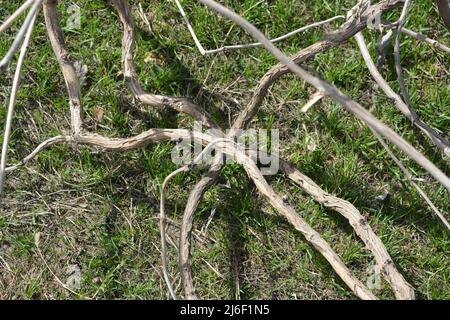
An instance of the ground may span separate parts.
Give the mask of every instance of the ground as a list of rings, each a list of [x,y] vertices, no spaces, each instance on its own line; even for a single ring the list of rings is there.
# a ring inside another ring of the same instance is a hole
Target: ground
[[[173,144],[163,143],[127,153],[103,153],[83,147],[56,146],[42,153],[25,168],[7,176],[6,193],[0,208],[0,298],[49,299],[57,298],[134,299],[167,299],[168,293],[161,276],[158,221],[160,187],[165,177],[178,167],[169,160]],[[252,126],[280,129],[282,154],[327,191],[351,202],[360,210],[383,241],[397,266],[422,299],[450,299],[449,234],[366,127],[330,99],[325,99],[304,115],[300,110],[313,92],[312,88],[291,75],[274,86]],[[202,298],[226,299],[356,299],[352,293],[317,252],[259,196],[240,165],[226,165],[219,185],[210,190],[197,213],[193,261],[196,283]],[[140,78],[148,91],[192,98],[225,126],[246,105],[258,80],[277,61],[262,49],[250,49],[204,57],[199,54],[173,1],[141,1],[142,11],[152,25],[147,25],[140,14],[139,1],[131,1],[138,30],[138,49],[135,56]],[[75,2],[81,6],[81,29],[65,28],[66,41],[75,58],[87,66],[86,78],[82,86],[88,128],[109,136],[120,137],[130,136],[152,127],[168,128],[189,127],[192,123],[188,117],[166,110],[148,108],[131,97],[121,74],[121,29],[116,15],[106,1],[62,1],[59,7],[63,27],[70,14],[66,8]],[[16,163],[45,139],[66,131],[69,127],[68,101],[63,79],[45,33],[44,22],[41,14],[25,67],[15,115],[9,162]],[[307,64],[372,111],[431,159],[448,174],[448,163],[377,88],[367,71],[355,41],[351,40],[341,47],[319,55]],[[428,45],[402,37],[402,61],[414,106],[422,119],[445,135],[450,129],[449,56]],[[270,182],[331,245],[364,283],[372,276],[373,258],[342,217],[316,203],[280,174],[270,178]],[[271,37],[276,37],[301,26],[347,12],[356,2],[343,0],[314,1],[280,0],[276,1],[226,0],[225,2]],[[252,40],[241,29],[195,2],[184,0],[184,4],[201,42],[209,49]],[[170,272],[180,286],[177,258],[178,228],[189,191],[200,177],[197,172],[178,177],[171,183],[167,206],[170,217]],[[431,0],[414,1],[407,27],[449,45],[449,36]],[[449,193],[405,156],[397,153],[410,170],[421,180],[420,184],[437,206],[445,213],[450,209]],[[279,46],[284,52],[292,54],[320,39],[321,35],[339,26],[339,22],[284,40]],[[13,74],[11,70],[0,78],[0,128],[4,127],[7,101]],[[0,57],[5,54],[19,25],[0,37]],[[17,7],[21,1],[0,1],[0,21]],[[394,88],[398,90],[392,56],[383,72]],[[381,299],[394,298],[386,282],[373,289]],[[378,30],[364,32],[374,57]],[[81,283],[72,282],[73,294],[60,283],[69,285],[79,271]]]

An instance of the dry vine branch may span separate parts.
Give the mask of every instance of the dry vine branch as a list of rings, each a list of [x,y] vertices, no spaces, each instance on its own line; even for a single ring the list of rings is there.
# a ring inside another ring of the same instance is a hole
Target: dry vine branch
[[[191,234],[193,226],[193,221],[195,212],[204,194],[217,180],[221,166],[215,163],[208,174],[204,177],[195,185],[190,194],[183,217],[180,238],[180,266],[186,297],[190,299],[196,299],[197,295],[192,274],[191,258]],[[267,81],[262,80],[256,90],[251,101],[248,105],[241,113],[232,126],[235,129],[241,129],[245,127],[256,114],[270,86],[282,75],[284,71],[275,67],[275,72],[273,67],[267,74]],[[312,58],[317,54],[339,45],[350,37],[354,26],[351,24],[346,24],[342,29],[334,34],[341,35],[328,40],[322,41],[301,51],[298,57],[305,60]],[[395,3],[392,7],[389,2],[385,2],[374,8],[387,11],[392,9],[400,4]],[[356,26],[361,29],[365,28],[370,15],[367,13],[366,22]]]
[[[302,173],[287,161],[280,160],[281,169],[293,182],[299,186],[316,201],[321,204],[338,212],[346,218],[357,234],[374,256],[377,264],[388,282],[391,286],[397,299],[414,299],[415,295],[412,286],[408,284],[401,274],[397,270],[388,252],[380,239],[373,231],[367,221],[355,207],[349,202],[329,194],[322,189],[308,177]]]
[[[450,53],[450,48],[441,43],[422,34],[420,34],[416,32],[406,28],[402,28],[401,32],[408,36],[409,36],[419,41],[422,41],[427,43],[447,53]]]
[[[412,104],[410,96],[407,88],[405,82],[403,74],[403,69],[401,63],[400,43],[401,35],[401,30],[405,25],[407,21],[407,18],[411,4],[411,0],[405,0],[405,1],[401,15],[399,19],[395,24],[397,27],[395,31],[396,32],[394,48],[395,68],[396,66],[397,77],[400,87],[401,93],[407,105],[410,110],[412,109]]]
[[[359,281],[342,262],[338,255],[332,249],[327,242],[298,215],[293,208],[286,204],[280,196],[276,194],[267,182],[254,162],[247,155],[235,150],[234,154],[239,162],[242,163],[248,175],[253,181],[258,189],[267,199],[273,207],[295,227],[299,231],[305,236],[306,240],[312,244],[324,257],[330,264],[336,272],[341,278],[355,294],[362,299],[376,299],[376,297],[368,290],[366,286]],[[189,293],[188,297],[195,296],[195,290]]]
[[[436,145],[443,142],[434,136],[435,131],[430,128],[418,118],[415,112],[404,103],[400,96],[397,95],[380,73],[374,63],[371,57],[366,44],[363,34],[360,32],[355,37],[366,64],[372,76],[387,96],[395,102],[399,110],[403,112],[406,116],[436,142]],[[403,172],[413,186],[425,200],[443,223],[450,231],[450,224],[426,195],[424,191],[412,180],[412,176],[409,172],[395,156],[380,136],[374,131],[375,135],[386,150]],[[443,146],[446,154],[450,156],[450,148],[444,144]]]
[[[358,19],[351,19],[338,30],[329,35],[325,36],[322,40],[302,50],[291,58],[295,63],[300,64],[312,59],[316,55],[341,45],[357,34],[366,28],[367,24],[372,18],[373,12],[383,13],[399,7],[404,3],[404,0],[395,0],[391,1],[383,1],[366,9]],[[270,87],[280,78],[284,75],[290,72],[289,68],[280,63],[273,67],[262,77],[257,86],[251,100],[245,109],[241,113],[236,121],[237,127],[246,126],[257,113],[265,98]],[[414,115],[413,111],[406,110],[405,114],[409,114],[419,122],[415,122],[432,140],[439,147],[447,154],[447,150],[448,142]]]
[[[2,33],[12,25],[15,20],[25,11],[32,5],[35,0],[27,0],[26,2],[22,4],[22,6],[17,9],[9,18],[4,21],[4,22],[0,27],[0,34]]]
[[[65,45],[64,36],[58,21],[56,6],[58,1],[56,0],[45,0],[44,5],[44,12],[48,36],[53,49],[63,74],[69,97],[69,101],[71,114],[71,129],[74,136],[82,134],[83,106],[80,84],[73,61]]]
[[[449,0],[436,0],[436,3],[438,7],[439,12],[442,18],[444,23],[450,33],[450,5],[448,1]]]
[[[135,48],[135,44],[136,38],[134,24],[129,7],[124,1],[118,0],[113,0],[111,1],[117,12],[121,21],[123,28],[122,62],[124,71],[124,76],[131,90],[139,100],[148,105],[155,107],[162,107],[166,106],[171,108],[178,112],[185,113],[192,116],[196,120],[206,127],[219,129],[219,127],[212,119],[210,115],[192,102],[186,99],[159,95],[149,94],[145,91],[139,81],[133,59],[133,52]]]
[[[59,25],[56,9],[57,0],[44,0],[44,11],[48,34],[55,54],[59,63],[68,89],[71,112],[71,133],[46,140],[19,164],[5,169],[11,173],[37,156],[39,152],[58,143],[67,143],[77,145],[84,145],[105,150],[118,151],[133,150],[151,143],[188,139],[211,148],[214,144],[218,152],[208,172],[193,189],[189,196],[184,215],[180,238],[180,264],[186,298],[196,298],[190,258],[191,248],[191,235],[195,211],[205,191],[215,183],[222,167],[222,153],[230,154],[243,165],[249,177],[278,213],[289,221],[327,260],[341,278],[357,296],[363,299],[376,299],[369,289],[354,276],[326,241],[299,216],[272,188],[265,179],[254,161],[242,151],[230,152],[228,138],[224,133],[205,111],[186,99],[147,94],[138,80],[133,60],[133,51],[135,47],[135,33],[133,19],[125,0],[111,0],[118,14],[123,27],[122,62],[125,77],[131,90],[139,100],[151,106],[160,107],[166,106],[190,115],[208,127],[216,129],[215,133],[205,133],[183,129],[150,129],[138,135],[128,138],[110,138],[83,131],[82,100],[79,80],[69,53],[65,47],[63,34]],[[233,124],[234,129],[243,128],[248,124],[256,113],[269,87],[283,74],[291,70],[323,92],[338,101],[362,120],[378,135],[383,136],[425,167],[438,180],[449,189],[449,179],[427,159],[389,128],[382,124],[358,104],[345,96],[336,88],[322,80],[310,75],[283,54],[251,24],[229,10],[210,0],[199,0],[240,24],[283,63],[289,68],[278,65],[271,70],[262,81],[249,105]],[[357,234],[373,254],[379,266],[398,299],[414,299],[414,290],[397,270],[381,240],[377,237],[359,211],[350,203],[327,193],[288,162],[280,159],[281,168],[288,178],[297,184],[318,202],[341,213],[349,222]],[[399,7],[405,0],[384,0],[376,5],[367,7],[365,11],[358,10],[340,30],[304,50],[294,59],[296,63],[303,62],[316,54],[338,46],[366,27],[371,14],[367,11],[384,12]],[[171,285],[167,270],[164,227],[165,219],[164,197],[166,188],[170,180],[176,173],[189,171],[190,165],[179,169],[165,180],[161,189],[161,230],[163,273],[173,298],[177,297]]]
[[[38,6],[36,10],[32,10],[31,13],[32,13],[30,21],[26,25],[25,33],[23,42],[18,60],[13,82],[11,94],[9,101],[9,103],[4,134],[0,164],[0,199],[3,195],[4,178],[7,162],[7,158],[9,142],[12,127],[12,123],[17,94],[19,89],[20,81],[21,74],[27,51],[31,38],[34,28],[35,23],[40,6]]]
[[[233,45],[229,45],[218,48],[217,49],[205,50],[198,38],[183,8],[178,0],[174,0],[184,20],[193,39],[195,44],[202,55],[205,55],[217,53],[225,51],[237,50],[242,49],[260,47],[263,45],[260,42],[244,44]],[[345,16],[340,15],[322,21],[313,23],[290,32],[286,34],[270,40],[273,43],[275,43],[288,38],[299,33],[306,31],[310,29],[330,23],[340,19],[345,19]]]
[[[291,58],[295,63],[300,64],[304,63],[313,58],[319,54],[340,46],[351,38],[357,33],[368,27],[367,24],[370,20],[374,12],[385,13],[397,8],[402,4],[404,0],[395,0],[391,1],[385,0],[377,4],[372,6],[367,10],[357,19],[352,19],[346,22],[339,30],[327,35],[321,40],[300,51]],[[254,91],[252,98],[245,108],[240,114],[235,122],[234,127],[246,127],[257,113],[263,102],[271,86],[284,75],[290,73],[290,69],[281,63],[278,63],[269,70],[260,80]]]

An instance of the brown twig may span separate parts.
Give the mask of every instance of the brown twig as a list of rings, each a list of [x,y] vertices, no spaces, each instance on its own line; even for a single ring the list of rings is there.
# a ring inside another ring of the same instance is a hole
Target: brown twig
[[[396,106],[407,118],[427,135],[446,155],[450,157],[450,143],[429,126],[420,119],[414,109],[406,104],[402,99],[390,86],[378,70],[370,55],[364,37],[360,31],[355,37],[365,62],[371,75],[386,95],[393,100]]]
[[[450,5],[448,1],[449,0],[436,0],[436,2],[438,9],[439,13],[441,16],[445,25],[449,32],[450,32]]]
[[[31,6],[35,0],[28,0],[21,5],[9,18],[4,21],[0,27],[0,34],[1,34],[6,30],[17,20],[19,16]]]
[[[397,77],[402,95],[407,106],[409,110],[412,110],[412,104],[410,96],[404,80],[403,70],[401,64],[400,44],[401,34],[401,30],[405,25],[407,21],[407,18],[411,4],[411,0],[405,0],[405,1],[401,15],[399,19],[395,24],[397,27],[395,31],[396,32],[394,48],[395,67],[397,73]]]
[[[441,50],[447,53],[450,53],[450,48],[447,46],[439,42],[424,35],[411,30],[403,27],[401,30],[402,33],[419,41],[421,41],[429,44],[436,48]]]
[[[73,135],[78,135],[82,133],[82,122],[83,106],[80,86],[80,82],[77,75],[73,60],[66,47],[63,33],[59,24],[57,12],[56,8],[58,0],[44,0],[44,12],[48,35],[53,49],[63,74],[69,97],[69,101],[71,113],[71,127]]]
[[[3,137],[2,150],[0,164],[0,197],[3,197],[4,178],[6,167],[9,143],[16,100],[20,84],[20,79],[26,55],[33,31],[34,27],[40,7],[36,6],[37,9],[32,11],[31,19],[28,24],[24,23],[27,27],[25,31],[23,42],[18,60],[17,66],[15,71],[9,103],[4,133]]]
[[[301,172],[288,162],[280,160],[281,169],[293,182],[299,186],[316,201],[321,204],[338,212],[346,218],[354,230],[374,256],[377,263],[380,269],[392,288],[397,299],[415,299],[414,290],[397,270],[389,254],[379,237],[375,234],[365,218],[361,214],[351,203],[335,196],[329,194],[322,189],[308,177]]]

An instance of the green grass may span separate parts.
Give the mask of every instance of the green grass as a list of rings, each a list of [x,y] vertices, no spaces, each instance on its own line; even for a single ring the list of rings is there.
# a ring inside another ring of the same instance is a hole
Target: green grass
[[[53,298],[76,298],[57,283],[49,269],[64,283],[68,277],[67,266],[76,265],[81,269],[82,283],[78,292],[81,298],[166,299],[167,293],[160,271],[158,212],[160,187],[165,177],[177,167],[169,160],[173,144],[163,143],[127,153],[101,153],[82,147],[58,146],[44,152],[25,168],[8,176],[5,197],[0,208],[0,298],[48,299]],[[304,115],[299,110],[314,90],[292,76],[288,76],[274,86],[252,127],[280,129],[282,153],[326,190],[351,202],[366,216],[374,230],[382,239],[398,267],[422,299],[450,299],[449,235],[366,127],[328,98]],[[351,299],[355,298],[322,257],[260,197],[239,165],[226,165],[219,184],[208,192],[197,213],[193,259],[196,283],[203,298],[279,299]],[[252,49],[206,57],[199,55],[174,3],[170,1],[143,2],[142,6],[151,21],[154,32],[150,32],[137,13],[137,1],[132,1],[138,29],[138,49],[135,56],[140,78],[149,92],[191,97],[225,127],[230,113],[234,117],[246,104],[257,81],[277,61],[262,49]],[[88,66],[88,73],[83,89],[87,128],[112,137],[131,136],[152,127],[189,127],[192,123],[187,117],[165,110],[150,109],[133,99],[121,76],[121,30],[117,17],[104,1],[77,1],[81,6],[82,30],[65,30],[66,41],[74,57]],[[48,42],[41,15],[30,49],[18,99],[10,150],[10,163],[17,162],[42,141],[69,128],[68,102],[63,80]],[[398,132],[449,174],[448,163],[374,86],[353,39],[341,47],[319,55],[307,64],[367,107],[374,107],[374,114]],[[449,57],[425,44],[402,38],[402,59],[407,83],[416,110],[425,122],[447,135],[450,127]],[[280,174],[269,178],[271,183],[313,227],[319,231],[364,283],[368,277],[373,258],[342,217],[316,203]],[[243,15],[269,36],[274,37],[309,23],[345,13],[356,1],[330,0],[325,2],[286,0],[273,1],[227,0],[227,4]],[[182,1],[202,44],[208,49],[252,40],[241,29],[192,1]],[[407,26],[449,45],[448,36],[431,1],[415,2]],[[170,218],[176,223],[167,230],[173,244],[177,244],[178,228],[188,193],[200,176],[193,173],[172,181],[167,205]],[[398,153],[406,166],[425,182],[419,183],[444,213],[450,209],[448,193],[405,156]],[[278,45],[284,52],[292,54],[318,40],[330,27],[323,27],[291,38]],[[12,79],[12,71],[0,77],[0,105],[6,105]],[[13,29],[0,37],[0,56],[4,55],[19,24],[15,24]],[[179,283],[176,249],[170,244],[170,272]],[[388,67],[382,72],[397,91],[398,86],[390,55]],[[16,8],[20,1],[2,1],[0,7],[1,19]],[[365,33],[373,54],[379,33],[373,30]],[[375,293],[382,298],[394,297],[384,281]],[[67,17],[65,2],[58,6],[63,27]],[[6,112],[0,109],[0,128],[4,127]],[[388,201],[377,201],[376,197],[389,192]],[[40,234],[39,249],[45,261],[41,257],[35,243],[36,233]],[[99,109],[105,113],[101,122],[94,115]],[[215,216],[208,228],[204,229],[213,211]],[[158,58],[143,62],[149,56]]]

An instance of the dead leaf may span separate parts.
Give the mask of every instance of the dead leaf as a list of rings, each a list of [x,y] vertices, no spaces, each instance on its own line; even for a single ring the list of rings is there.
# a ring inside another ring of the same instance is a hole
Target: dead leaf
[[[104,114],[104,112],[103,108],[96,106],[93,109],[93,117],[96,122],[102,122]]]
[[[149,63],[150,62],[154,63],[158,65],[162,65],[165,63],[161,59],[157,57],[157,55],[152,52],[148,52],[145,57],[144,60],[145,63]]]

